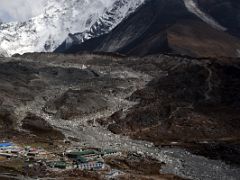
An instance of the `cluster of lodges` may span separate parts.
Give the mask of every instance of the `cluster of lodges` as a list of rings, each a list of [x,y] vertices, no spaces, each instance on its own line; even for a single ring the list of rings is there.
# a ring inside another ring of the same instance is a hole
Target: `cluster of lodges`
[[[103,150],[95,148],[84,148],[86,149],[81,149],[69,150],[64,153],[64,157],[61,161],[55,162],[52,163],[51,167],[61,169],[72,169],[91,170],[103,170],[107,168],[106,163],[105,165],[103,157],[108,156],[113,156],[121,155],[121,153],[116,151],[110,150]]]
[[[64,152],[61,156],[57,156],[47,152],[42,149],[32,148],[28,146],[24,147],[24,148],[16,145],[10,142],[2,142],[0,145],[0,157],[8,159],[15,158],[23,158],[30,168],[34,164],[39,163],[43,164],[49,168],[53,170],[73,169],[88,170],[103,170],[107,169],[107,165],[104,162],[104,157],[111,156],[118,156],[122,153],[117,151],[111,150],[103,150],[96,148],[71,149]],[[61,159],[57,162],[56,159]]]
[[[15,144],[11,142],[7,142],[5,141],[0,143],[0,157],[7,158],[7,159],[12,158],[16,158],[21,157],[29,160],[30,159],[34,158],[38,156],[41,156],[41,159],[44,155],[45,156],[48,154],[42,149],[32,148],[28,146],[24,147],[25,148],[15,145]]]

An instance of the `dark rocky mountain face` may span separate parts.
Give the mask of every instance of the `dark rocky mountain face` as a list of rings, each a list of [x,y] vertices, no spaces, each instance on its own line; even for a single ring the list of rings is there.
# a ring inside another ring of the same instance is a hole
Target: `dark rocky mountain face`
[[[149,54],[163,53],[186,54],[192,56],[200,56],[204,57],[213,56],[224,56],[235,57],[239,55],[240,41],[237,36],[238,23],[239,23],[235,15],[239,12],[237,11],[230,13],[222,13],[222,16],[213,10],[216,5],[213,1],[211,4],[207,1],[199,1],[200,7],[207,13],[212,12],[208,15],[212,15],[217,21],[221,19],[220,23],[228,29],[229,33],[222,30],[216,29],[209,24],[203,21],[197,16],[189,11],[182,0],[157,0],[159,1],[149,0],[144,5],[118,25],[114,30],[107,34],[90,40],[82,44],[73,46],[64,52],[67,53],[73,53],[85,51],[117,52],[129,55],[139,55],[143,56]],[[218,7],[218,11],[225,8],[230,9],[235,4],[230,1],[229,6],[222,2],[222,6]],[[221,17],[225,15],[225,19]]]

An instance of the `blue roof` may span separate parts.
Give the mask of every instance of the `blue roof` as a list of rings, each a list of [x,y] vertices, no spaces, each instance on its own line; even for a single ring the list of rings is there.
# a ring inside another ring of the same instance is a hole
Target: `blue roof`
[[[9,147],[13,146],[13,143],[7,142],[5,143],[0,143],[0,148],[3,147]]]

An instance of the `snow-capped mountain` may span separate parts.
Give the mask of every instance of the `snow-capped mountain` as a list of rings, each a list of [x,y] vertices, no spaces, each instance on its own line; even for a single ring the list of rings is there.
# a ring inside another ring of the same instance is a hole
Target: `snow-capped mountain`
[[[81,40],[88,39],[109,31],[123,20],[127,16],[132,12],[145,1],[143,0],[67,0],[69,1],[61,0],[46,0],[45,3],[44,13],[25,22],[12,22],[0,25],[0,48],[9,55],[17,53],[21,54],[27,52],[35,52],[54,51],[68,36],[70,34],[80,33],[82,36]],[[100,27],[106,27],[104,28],[98,28]]]
[[[73,45],[76,44],[80,44],[92,38],[105,34],[109,32],[114,28],[125,18],[130,14],[134,12],[139,6],[143,4],[145,0],[116,0],[113,4],[89,29],[83,32],[81,32],[74,34],[69,34],[68,38],[64,41],[62,45],[57,48],[56,52],[60,52],[64,51],[69,48]]]
[[[89,39],[105,34],[109,32],[119,24],[122,20],[123,19],[134,11],[140,4],[143,4],[144,0],[129,1],[127,0],[117,0],[113,5],[103,16],[99,18],[99,20],[95,23],[93,25],[90,29],[84,32],[73,34],[69,34],[68,38],[57,48],[55,52],[65,52],[73,46],[82,44],[84,42]],[[219,30],[221,31],[225,31],[228,29],[218,23],[215,19],[206,13],[199,7],[198,2],[197,0],[176,0],[177,3],[184,3],[185,8],[191,13],[195,15],[203,21],[205,22],[214,28]],[[162,1],[162,4],[167,3],[172,3],[169,1]],[[180,10],[176,8],[176,11]],[[162,18],[167,18],[163,16]]]

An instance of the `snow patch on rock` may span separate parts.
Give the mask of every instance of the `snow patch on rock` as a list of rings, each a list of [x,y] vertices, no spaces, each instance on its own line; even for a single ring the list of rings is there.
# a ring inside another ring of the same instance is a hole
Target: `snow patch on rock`
[[[237,57],[240,57],[240,49],[235,50],[237,51]]]
[[[6,51],[0,48],[0,57],[8,57],[9,56]]]
[[[225,31],[228,29],[222,26],[217,22],[210,16],[202,11],[198,6],[197,2],[194,1],[196,0],[183,0],[187,9],[192,13],[199,17],[201,19],[205,22],[212,26],[213,27],[219,30]]]

